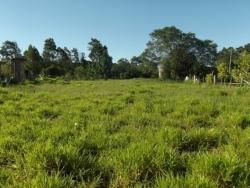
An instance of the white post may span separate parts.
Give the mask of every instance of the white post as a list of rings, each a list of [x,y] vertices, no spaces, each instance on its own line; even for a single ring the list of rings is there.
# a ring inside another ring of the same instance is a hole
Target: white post
[[[158,65],[159,79],[163,79],[164,77],[165,69],[164,71],[164,66],[161,64]]]

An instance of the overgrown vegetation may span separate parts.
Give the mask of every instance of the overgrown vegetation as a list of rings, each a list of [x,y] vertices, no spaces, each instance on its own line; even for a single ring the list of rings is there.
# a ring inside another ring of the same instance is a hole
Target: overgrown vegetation
[[[250,134],[250,89],[246,88],[184,84],[142,79],[124,80],[90,81],[67,81],[55,79],[47,79],[34,84],[28,83],[0,89],[0,187],[127,187],[250,187],[250,156],[249,152]]]
[[[26,77],[31,80],[41,76],[52,77],[56,77],[60,76],[69,79],[105,79],[110,78],[121,79],[136,78],[140,77],[145,78],[154,78],[158,76],[157,65],[162,64],[165,68],[165,72],[164,77],[168,79],[177,80],[183,80],[187,76],[191,77],[195,75],[201,81],[206,81],[211,82],[211,78],[215,75],[221,83],[230,82],[250,83],[250,44],[237,48],[224,48],[220,51],[217,51],[217,44],[210,40],[202,40],[196,37],[195,33],[186,33],[175,27],[171,26],[157,29],[150,34],[150,39],[145,50],[138,56],[132,57],[130,60],[122,58],[115,62],[113,61],[111,56],[108,51],[108,47],[102,44],[99,40],[92,38],[89,44],[89,54],[86,58],[84,53],[79,53],[76,48],[70,49],[57,46],[53,38],[45,39],[43,51],[41,55],[35,46],[30,45],[24,53],[26,60],[25,66],[26,72]],[[21,51],[16,42],[9,41],[5,41],[0,49],[0,56],[4,61],[8,61],[14,55],[20,55]],[[6,67],[0,67],[0,77],[6,77]]]

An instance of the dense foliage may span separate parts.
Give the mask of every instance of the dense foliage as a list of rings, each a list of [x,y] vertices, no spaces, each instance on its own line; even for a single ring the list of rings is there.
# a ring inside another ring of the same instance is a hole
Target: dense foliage
[[[142,54],[137,57],[132,57],[130,60],[122,58],[114,63],[108,51],[108,47],[104,45],[98,40],[93,38],[89,43],[89,54],[87,60],[84,53],[79,53],[76,48],[71,49],[59,47],[55,43],[54,39],[50,38],[45,40],[42,56],[34,46],[30,45],[24,53],[26,60],[26,74],[28,79],[33,79],[39,76],[56,77],[66,77],[70,79],[78,79],[117,78],[121,79],[142,77],[147,78],[157,77],[157,66],[162,63],[165,68],[165,79],[182,80],[187,76],[191,77],[194,75],[201,80],[204,80],[208,74],[216,75],[221,82],[231,82],[233,81],[250,83],[250,44],[235,49],[231,47],[223,49],[217,53],[217,46],[212,40],[202,40],[196,37],[195,33],[186,33],[173,26],[155,30],[150,34],[151,38]],[[16,42],[5,41],[0,50],[0,54],[3,60],[8,60],[15,55],[22,54]],[[7,74],[0,72],[0,77]]]
[[[69,82],[61,80],[49,79],[35,85],[31,84],[19,85],[8,88],[0,88],[0,187],[26,187],[47,188],[92,187],[190,187],[194,188],[203,187],[211,188],[216,187],[222,187],[229,188],[250,186],[250,155],[249,150],[250,136],[250,89],[246,88],[181,84],[172,83],[149,79],[143,80],[73,81]]]
[[[164,27],[166,28],[155,30],[151,35],[151,39],[147,45],[148,46],[143,54],[143,55],[149,62],[153,62],[156,64],[162,63],[165,64],[167,72],[167,77],[173,79],[182,79],[189,75],[196,75],[202,77],[207,72],[204,70],[215,66],[215,62],[217,50],[217,45],[212,42],[213,41],[207,40],[203,41],[199,39],[192,33],[184,33],[178,29],[174,27]]]

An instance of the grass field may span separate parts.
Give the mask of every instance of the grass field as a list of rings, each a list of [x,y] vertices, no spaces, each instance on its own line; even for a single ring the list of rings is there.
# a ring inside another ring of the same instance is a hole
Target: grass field
[[[207,187],[250,187],[250,88],[246,88],[184,84],[152,80],[135,79],[135,80],[79,81],[66,82],[61,80],[52,80],[39,84],[28,84],[6,88],[0,88],[0,187],[28,187],[32,188],[57,187],[181,187],[186,188]]]

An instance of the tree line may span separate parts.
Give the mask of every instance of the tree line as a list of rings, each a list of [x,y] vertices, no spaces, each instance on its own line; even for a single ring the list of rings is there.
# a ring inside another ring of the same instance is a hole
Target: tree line
[[[147,78],[157,77],[157,65],[162,64],[165,68],[165,79],[182,80],[187,76],[195,75],[203,81],[207,75],[216,75],[218,79],[222,82],[246,80],[250,80],[250,44],[237,48],[224,48],[218,52],[217,48],[217,44],[210,40],[202,40],[196,37],[195,33],[186,33],[175,27],[173,26],[154,30],[150,35],[150,39],[146,48],[141,55],[132,57],[130,60],[123,58],[114,63],[108,51],[108,47],[104,45],[98,40],[93,37],[88,44],[89,54],[87,59],[84,53],[79,53],[76,48],[70,49],[66,47],[58,47],[53,38],[45,39],[42,55],[35,46],[30,45],[23,53],[26,59],[25,66],[26,77],[33,80],[39,76],[56,77],[65,77],[73,79],[98,79],[117,78],[122,79],[142,77]],[[16,42],[9,41],[5,41],[0,48],[0,55],[2,60],[8,61],[15,55],[21,55],[21,51]]]

